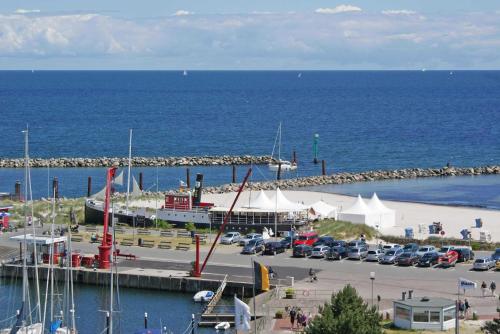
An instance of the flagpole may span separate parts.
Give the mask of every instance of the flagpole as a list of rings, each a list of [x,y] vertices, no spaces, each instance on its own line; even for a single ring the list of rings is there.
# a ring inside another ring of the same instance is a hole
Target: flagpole
[[[456,323],[455,334],[459,334],[459,319],[460,313],[459,309],[460,301],[459,303],[460,297],[460,280],[459,278],[458,289],[458,295],[456,305]]]
[[[254,334],[257,334],[256,309],[256,298],[255,285],[256,281],[255,274],[255,262],[252,258],[252,264],[253,288],[253,300],[254,318]]]

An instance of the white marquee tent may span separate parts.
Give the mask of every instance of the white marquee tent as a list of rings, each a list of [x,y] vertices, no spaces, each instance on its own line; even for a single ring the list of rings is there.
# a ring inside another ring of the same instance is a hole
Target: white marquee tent
[[[266,210],[273,210],[275,209],[275,205],[268,197],[263,190],[260,190],[258,194],[255,198],[250,198],[249,204],[241,207],[245,208],[261,209]]]
[[[375,215],[372,211],[366,204],[359,194],[355,203],[350,207],[343,211],[339,213],[339,220],[348,221],[357,224],[365,224],[371,226],[375,226],[378,222]]]
[[[368,203],[368,208],[372,210],[373,213],[377,214],[378,218],[378,224],[380,228],[394,227],[396,223],[395,224],[396,217],[395,210],[388,209],[379,199],[375,192],[372,197]]]
[[[308,209],[307,206],[303,205],[304,204],[292,202],[286,198],[279,188],[278,187],[274,195],[270,200],[273,204],[273,206],[276,210],[281,212],[285,211],[292,212],[296,212],[303,211]]]
[[[337,219],[337,208],[328,204],[322,200],[319,201],[310,205],[311,209],[310,211],[311,215],[317,219],[319,219],[332,218]]]

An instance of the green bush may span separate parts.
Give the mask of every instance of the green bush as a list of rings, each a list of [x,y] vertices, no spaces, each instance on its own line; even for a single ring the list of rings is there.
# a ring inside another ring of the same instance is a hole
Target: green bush
[[[185,225],[185,229],[188,231],[193,231],[197,228],[195,228],[195,224],[191,222],[190,222]]]
[[[167,221],[162,220],[158,220],[157,223],[157,227],[161,229],[172,229],[173,227],[174,226]]]
[[[295,296],[295,290],[292,288],[287,288],[285,291],[285,298],[288,299],[293,299]]]
[[[283,318],[283,314],[284,314],[282,310],[278,310],[277,312],[276,310],[275,317],[277,319],[281,319]]]

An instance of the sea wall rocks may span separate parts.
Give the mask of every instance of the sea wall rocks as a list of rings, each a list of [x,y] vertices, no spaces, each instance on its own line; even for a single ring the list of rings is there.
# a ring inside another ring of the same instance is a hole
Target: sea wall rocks
[[[288,179],[277,181],[257,182],[253,182],[247,185],[247,189],[258,190],[273,190],[278,186],[282,189],[286,189],[315,186],[319,185],[340,184],[359,182],[384,180],[407,179],[429,177],[463,176],[500,174],[500,166],[485,166],[483,167],[474,167],[458,168],[454,167],[434,168],[425,169],[417,168],[394,170],[386,171],[382,170],[357,173],[343,173],[321,176],[314,176]],[[239,184],[227,184],[222,186],[208,187],[204,189],[204,193],[225,193],[239,190]]]
[[[132,157],[132,166],[150,167],[199,166],[236,165],[265,164],[269,162],[271,156],[252,156],[248,155],[238,156],[231,156],[226,155],[222,156],[181,157]],[[37,158],[31,158],[30,166],[33,168],[41,168],[45,167],[58,168],[98,167],[107,167],[114,166],[121,167],[128,166],[128,158],[109,157],[89,158],[66,158],[51,158],[47,159]],[[0,168],[24,168],[24,159],[18,159],[0,158]]]

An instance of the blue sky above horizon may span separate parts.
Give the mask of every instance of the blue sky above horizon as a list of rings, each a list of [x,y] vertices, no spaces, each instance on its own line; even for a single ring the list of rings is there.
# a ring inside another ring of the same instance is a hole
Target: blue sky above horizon
[[[19,0],[0,2],[0,69],[422,69],[500,69],[500,1],[438,0],[359,0],[355,1],[299,0],[247,1],[239,0],[185,1],[173,0],[123,1],[71,0]]]

